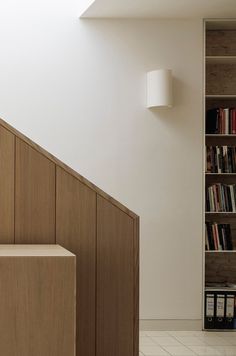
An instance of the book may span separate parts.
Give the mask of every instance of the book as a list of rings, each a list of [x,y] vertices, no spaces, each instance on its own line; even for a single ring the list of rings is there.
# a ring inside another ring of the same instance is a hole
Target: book
[[[236,147],[234,146],[206,146],[206,173],[236,173]]]
[[[206,221],[205,226],[205,245],[206,251],[217,250],[233,250],[234,248],[232,240],[231,229],[230,224],[219,224],[215,222],[212,222]]]
[[[206,212],[236,212],[236,188],[235,184],[228,184],[216,183],[212,185],[207,187],[206,192]]]
[[[206,124],[205,131],[206,129],[206,134],[236,134],[236,108],[213,108],[208,110],[207,109],[206,117],[206,121],[205,119]]]

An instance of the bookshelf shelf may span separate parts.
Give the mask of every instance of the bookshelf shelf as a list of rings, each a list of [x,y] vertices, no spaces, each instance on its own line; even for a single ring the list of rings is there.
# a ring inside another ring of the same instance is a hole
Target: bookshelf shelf
[[[226,56],[206,56],[206,63],[209,64],[236,64],[236,56],[230,56],[224,55]]]
[[[206,171],[205,175],[208,176],[236,176],[236,173],[207,173]]]
[[[209,137],[224,138],[231,137],[235,137],[236,139],[236,134],[207,134],[204,136]]]
[[[235,44],[236,32],[236,20],[215,20],[211,19],[205,21],[205,93],[204,97],[205,113],[205,160],[204,164],[205,194],[205,210],[204,215],[205,219],[203,232],[204,240],[203,256],[204,280],[203,294],[204,324],[203,328],[220,331],[236,331],[236,212],[236,136],[236,84],[235,80],[236,70],[236,48]],[[219,323],[217,316],[219,297],[220,293],[224,294],[223,299],[226,307],[231,301],[234,315],[230,322],[227,318],[227,308],[224,309],[224,323]],[[213,305],[213,318],[206,314],[211,302]],[[234,173],[210,173],[221,170],[228,172],[233,171]],[[233,211],[208,211],[210,210],[235,210]],[[215,132],[228,132],[227,134],[213,133]],[[218,250],[219,246],[225,250]]]
[[[221,215],[226,217],[229,216],[231,217],[234,216],[236,217],[236,212],[232,211],[206,211],[205,214],[210,216],[213,215],[219,216]]]
[[[207,99],[236,99],[236,94],[206,94],[205,97]]]
[[[236,250],[206,250],[205,253],[236,253]]]

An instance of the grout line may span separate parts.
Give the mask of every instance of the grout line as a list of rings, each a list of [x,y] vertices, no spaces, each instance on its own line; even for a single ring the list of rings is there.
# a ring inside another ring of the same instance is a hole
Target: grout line
[[[204,341],[204,337],[205,333],[203,332],[196,335],[183,336],[173,335],[170,334],[170,331],[163,331],[167,333],[167,336],[178,341],[180,345],[160,345],[153,340],[154,337],[159,338],[166,337],[166,336],[156,336],[142,335],[148,340],[152,340],[155,344],[156,345],[151,345],[145,344],[139,346],[143,347],[142,346],[158,347],[169,355],[174,356],[165,348],[172,347],[184,347],[184,348],[189,350],[192,355],[195,356],[199,354],[191,348],[191,347],[210,348],[217,350],[217,346],[227,347],[234,346],[234,345],[227,344],[229,345],[210,345],[207,343],[204,345],[186,345],[184,342],[184,338],[187,337],[194,337],[196,338]],[[225,337],[221,335],[215,335],[214,333],[213,337],[219,337],[225,340]],[[143,351],[139,350],[140,355],[147,356]],[[178,337],[183,338],[181,342],[178,338]],[[145,331],[146,334],[149,331]]]
[[[170,352],[164,349],[164,347],[161,347],[163,351],[167,352],[169,354],[167,355],[173,356]]]

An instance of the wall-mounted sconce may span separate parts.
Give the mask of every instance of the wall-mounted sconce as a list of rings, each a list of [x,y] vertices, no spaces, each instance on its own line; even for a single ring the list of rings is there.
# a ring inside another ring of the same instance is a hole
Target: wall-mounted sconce
[[[169,69],[160,69],[152,71],[151,71],[147,73],[147,108],[157,107],[161,106],[166,107],[172,107],[172,71]]]

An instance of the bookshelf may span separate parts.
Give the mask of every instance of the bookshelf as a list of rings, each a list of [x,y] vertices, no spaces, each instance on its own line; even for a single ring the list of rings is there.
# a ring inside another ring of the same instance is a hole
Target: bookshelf
[[[225,313],[224,321],[220,323],[217,316],[218,292],[224,296],[224,307],[225,311],[229,299],[227,293],[233,294],[236,304],[236,109],[236,89],[236,20],[231,19],[225,20],[211,20],[205,20],[205,171],[205,210],[204,233],[204,314],[203,318],[204,322],[203,328],[207,329],[236,331],[236,314],[230,322]],[[207,300],[205,293],[210,295],[214,302],[215,313],[212,324],[206,317]]]

